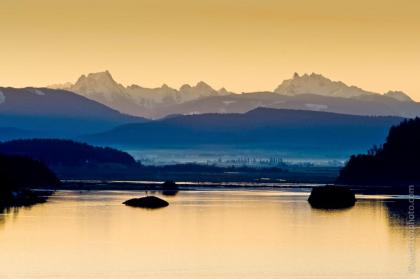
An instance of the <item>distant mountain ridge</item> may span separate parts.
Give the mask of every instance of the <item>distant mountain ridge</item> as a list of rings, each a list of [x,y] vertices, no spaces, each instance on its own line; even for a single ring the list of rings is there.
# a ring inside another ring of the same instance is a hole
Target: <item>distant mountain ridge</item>
[[[120,125],[129,123],[146,121],[146,119],[123,114],[104,105],[69,91],[44,88],[0,88],[0,133],[0,139],[4,139],[20,137],[38,136],[47,137],[56,136],[60,137],[75,136],[95,131],[99,132]]]
[[[284,81],[272,92],[263,92],[235,94],[224,89],[216,90],[204,82],[199,82],[196,86],[184,85],[177,90],[166,85],[156,88],[147,88],[137,85],[124,86],[116,82],[108,71],[80,76],[75,84],[64,83],[61,88],[71,91],[125,113],[150,118],[159,118],[174,114],[226,113],[245,112],[260,107],[267,107],[291,109],[299,109],[345,113],[360,115],[393,115],[407,117],[420,116],[420,106],[405,93],[398,91],[392,91],[382,94],[366,91],[355,86],[349,86],[339,81],[333,81],[319,74],[314,73],[301,75],[295,73],[293,78]],[[54,89],[61,85],[53,85]]]
[[[280,150],[304,154],[316,154],[324,156],[335,153],[347,156],[354,150],[365,150],[373,144],[380,143],[391,126],[400,123],[404,118],[396,117],[379,117],[347,115],[325,112],[259,108],[243,114],[206,114],[183,116],[174,116],[170,118],[141,123],[123,125],[106,132],[88,136],[82,139],[95,144],[102,144],[120,146],[169,148],[176,147],[190,148],[194,146],[220,146],[238,148],[242,147],[251,149]]]
[[[209,113],[245,113],[253,109],[260,107],[283,109],[308,110],[329,112],[346,114],[372,116],[390,116],[413,117],[420,116],[420,104],[416,102],[402,102],[385,95],[373,94],[360,96],[356,98],[345,98],[333,97],[310,94],[300,94],[293,96],[285,95],[269,92],[254,92],[256,93],[233,94],[225,96],[218,96],[187,102],[174,106],[163,107],[154,111],[150,117],[157,118],[169,115],[177,115],[181,114],[185,115]]]
[[[95,164],[112,164],[131,165],[135,164],[135,160],[127,153],[114,149],[94,146],[69,140],[51,139],[31,139],[27,140],[17,140],[2,142],[0,142],[0,154],[28,157],[40,161],[51,167],[56,166],[75,166]]]

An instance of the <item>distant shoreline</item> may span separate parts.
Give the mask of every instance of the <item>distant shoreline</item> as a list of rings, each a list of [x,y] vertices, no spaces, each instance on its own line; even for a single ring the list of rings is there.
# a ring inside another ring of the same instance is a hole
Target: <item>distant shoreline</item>
[[[244,189],[253,190],[286,189],[286,188],[303,189],[309,190],[313,187],[324,185],[325,184],[311,183],[290,183],[258,182],[201,182],[185,181],[183,182],[177,182],[178,191],[191,190],[201,190],[205,189],[214,190],[222,189],[237,190],[242,190]],[[155,191],[162,190],[161,185],[164,181],[106,181],[84,180],[64,180],[58,190],[146,190]]]
[[[260,190],[265,191],[273,190],[274,191],[291,189],[309,193],[313,187],[317,187],[325,185],[324,183],[287,183],[259,182],[199,182],[185,181],[183,182],[177,182],[178,191],[224,190],[249,190],[256,191]],[[163,181],[111,181],[89,180],[63,180],[59,187],[43,188],[41,189],[56,190],[93,191],[161,191],[166,190],[161,187]],[[393,195],[408,195],[408,188],[403,187],[381,186],[348,186],[357,194],[382,195],[386,194]]]

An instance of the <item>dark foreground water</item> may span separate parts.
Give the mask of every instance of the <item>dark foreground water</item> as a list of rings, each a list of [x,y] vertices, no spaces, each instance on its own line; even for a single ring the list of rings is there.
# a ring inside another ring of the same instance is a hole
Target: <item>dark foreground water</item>
[[[83,192],[70,191],[56,193],[48,203],[5,213],[0,216],[0,278],[195,278],[369,278],[420,278],[420,250],[416,242],[420,243],[420,234],[405,224],[409,213],[408,202],[395,201],[382,197],[371,198],[364,196],[353,209],[335,211],[314,210],[306,203],[307,193],[297,192],[243,191],[195,191],[181,192],[172,197],[165,197],[170,203],[169,207],[156,210],[149,210],[127,207],[121,204],[124,200],[144,194],[137,192]],[[420,211],[415,204],[414,209]]]

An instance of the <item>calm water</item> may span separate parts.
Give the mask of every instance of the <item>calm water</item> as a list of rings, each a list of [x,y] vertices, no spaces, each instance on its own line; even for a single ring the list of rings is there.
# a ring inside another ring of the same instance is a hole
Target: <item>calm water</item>
[[[198,192],[180,192],[177,196],[164,198],[171,203],[169,207],[157,210],[136,209],[122,205],[121,201],[143,194],[134,192],[57,192],[48,203],[3,214],[0,218],[0,278],[196,278],[379,278],[419,278],[420,272],[409,271],[416,267],[420,270],[420,249],[410,237],[410,232],[404,220],[408,208],[388,200],[362,200],[352,209],[331,212],[311,209],[306,201],[306,193],[290,192],[214,191]],[[420,234],[416,234],[417,243],[420,243]]]

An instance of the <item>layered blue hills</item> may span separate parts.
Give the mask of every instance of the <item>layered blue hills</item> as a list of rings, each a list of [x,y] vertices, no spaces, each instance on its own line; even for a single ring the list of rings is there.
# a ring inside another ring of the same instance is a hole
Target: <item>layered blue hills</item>
[[[34,137],[74,137],[83,134],[103,131],[123,124],[146,121],[144,118],[126,115],[119,112],[106,106],[71,92],[63,90],[58,90],[43,88],[24,88],[20,89],[12,88],[0,88],[0,139]]]
[[[390,116],[360,116],[323,112],[264,108],[259,108],[243,114],[236,113],[230,114],[208,114],[181,116],[175,116],[160,120],[123,125],[105,132],[94,134],[84,137],[84,140],[95,143],[139,147],[184,147],[201,145],[206,146],[218,145],[230,147],[242,147],[264,149],[280,149],[300,151],[309,151],[317,153],[333,151],[365,150],[373,144],[378,144],[382,143],[390,127],[401,122],[405,118]]]

